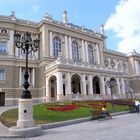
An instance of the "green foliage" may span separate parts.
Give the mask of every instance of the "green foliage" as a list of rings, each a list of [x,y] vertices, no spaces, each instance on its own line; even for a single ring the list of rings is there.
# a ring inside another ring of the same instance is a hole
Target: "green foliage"
[[[79,107],[81,108],[78,108],[75,110],[63,112],[57,112],[55,111],[47,110],[47,106],[48,107],[50,106],[46,104],[40,104],[42,105],[38,105],[34,106],[34,110],[33,112],[35,121],[38,123],[44,123],[55,122],[69,120],[79,118],[90,116],[90,109]]]
[[[36,124],[43,124],[55,122],[69,120],[80,118],[89,117],[91,116],[91,110],[95,109],[93,108],[87,107],[87,103],[99,103],[99,101],[87,101],[89,102],[82,101],[84,102],[77,103],[75,104],[80,104],[80,108],[79,106],[77,109],[69,111],[53,111],[46,109],[53,106],[53,107],[61,105],[73,103],[71,102],[63,103],[57,102],[59,103],[51,103],[35,105],[33,108],[33,117],[35,121]],[[18,118],[18,110],[16,109],[12,109],[5,112],[1,115],[0,120],[3,124],[9,127],[16,125],[16,122]],[[120,111],[124,111],[129,109],[128,106],[115,105],[115,110],[116,112]],[[112,109],[112,104],[108,103],[107,104],[107,108],[110,112],[114,111]]]

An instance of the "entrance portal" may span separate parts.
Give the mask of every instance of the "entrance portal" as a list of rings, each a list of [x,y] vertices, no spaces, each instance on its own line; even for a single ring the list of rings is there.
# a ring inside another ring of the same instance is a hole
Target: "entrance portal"
[[[98,76],[95,76],[93,79],[93,90],[94,94],[100,94],[100,80]]]
[[[0,106],[4,106],[5,104],[5,92],[0,92]]]
[[[49,96],[51,101],[55,101],[57,97],[57,93],[55,92],[57,92],[56,85],[56,78],[57,77],[53,76],[51,78],[50,76],[49,85],[49,91],[50,95]]]
[[[72,90],[73,94],[81,94],[81,90],[80,77],[80,76],[76,74],[72,76],[71,80]]]

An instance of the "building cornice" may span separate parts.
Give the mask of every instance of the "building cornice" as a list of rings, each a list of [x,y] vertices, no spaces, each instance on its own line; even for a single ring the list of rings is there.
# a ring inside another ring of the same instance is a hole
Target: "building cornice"
[[[100,40],[103,40],[107,37],[102,34],[98,32],[96,32],[92,30],[86,28],[84,29],[81,27],[76,25],[70,24],[65,24],[61,22],[55,21],[54,20],[52,21],[42,20],[38,25],[39,28],[44,24],[57,27],[58,28],[60,28],[71,32],[75,32],[75,33],[79,34],[93,38]],[[66,34],[65,31],[64,34]]]
[[[23,27],[28,28],[38,29],[38,23],[27,20],[17,19],[17,18],[14,20],[10,18],[12,17],[8,16],[0,16],[0,24],[4,26],[3,27],[11,29],[10,28],[12,29],[16,27],[17,26],[21,26],[23,29]],[[6,25],[9,24],[9,26]],[[25,30],[27,30],[26,28]]]
[[[112,50],[108,49],[104,48],[106,49],[103,49],[103,52],[109,54],[118,56],[122,57],[127,58],[127,55],[123,53]]]

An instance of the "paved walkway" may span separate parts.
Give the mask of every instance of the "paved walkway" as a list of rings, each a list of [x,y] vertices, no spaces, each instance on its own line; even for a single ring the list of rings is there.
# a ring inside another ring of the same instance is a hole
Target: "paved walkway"
[[[27,138],[0,138],[0,140],[60,140],[58,139],[65,140],[92,140],[90,139],[99,140],[139,140],[140,138],[140,115],[137,114],[137,113],[133,113],[131,114],[127,114],[115,116],[114,115],[113,119],[103,120],[97,121],[90,121],[77,124],[69,125],[55,128],[49,129],[47,129],[43,131],[43,135],[37,137]],[[9,129],[4,129],[4,128],[0,123],[0,133],[6,132]],[[6,109],[9,109],[5,107],[0,107],[0,112],[2,112]]]
[[[116,116],[115,115],[113,119],[111,119],[100,121],[90,121],[73,125],[70,125],[57,128],[49,129],[44,131],[44,135],[42,135],[38,137],[33,138],[29,138],[26,140],[139,140],[140,138],[140,115],[136,114],[138,113],[134,113],[132,114],[127,114]]]
[[[1,123],[0,121],[0,135],[3,134],[8,133],[8,128],[6,127],[2,124]],[[5,111],[11,108],[15,108],[15,106],[11,106],[7,107],[9,106],[5,107],[1,107],[0,105],[0,115]],[[1,137],[0,139],[1,140]]]

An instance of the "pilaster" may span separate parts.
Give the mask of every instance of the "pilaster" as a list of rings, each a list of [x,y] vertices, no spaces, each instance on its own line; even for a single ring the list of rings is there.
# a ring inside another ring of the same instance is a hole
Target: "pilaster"
[[[46,99],[44,100],[49,101],[52,99],[50,99],[49,88],[50,90],[49,84],[49,80],[47,76],[46,78],[46,92],[45,90],[46,93],[45,94],[46,98],[45,96]]]
[[[84,40],[82,40],[82,53],[83,61],[86,62],[86,54],[85,49]]]
[[[102,90],[102,94],[105,94],[105,87],[104,76],[102,76],[101,79],[101,84]]]
[[[69,58],[72,59],[72,46],[71,37],[69,35]]]
[[[100,55],[99,48],[99,44],[96,44],[96,55],[97,59],[96,57],[97,64],[100,64]]]
[[[62,94],[63,94],[63,86],[62,77],[62,73],[61,72],[57,72],[57,95]]]
[[[86,94],[86,85],[85,74],[83,74],[83,78],[81,79],[83,79],[82,81],[82,85],[83,89],[82,87],[83,93],[84,94]]]
[[[70,73],[68,73],[67,76],[67,94],[72,94],[71,89],[71,80]]]
[[[69,53],[68,55],[69,51],[68,44],[68,39],[66,35],[65,36],[65,53],[67,60],[69,57]]]
[[[93,94],[93,89],[92,82],[92,78],[90,74],[89,77],[89,94]]]
[[[122,94],[125,94],[125,86],[124,79],[122,77],[121,80],[122,90]]]
[[[85,42],[85,46],[86,58],[86,62],[89,62],[89,58],[88,49],[88,45],[86,40]]]
[[[34,88],[35,86],[35,68],[33,68],[32,71],[32,84]]]
[[[22,67],[19,67],[19,85],[21,88],[22,84]]]
[[[117,80],[117,90],[118,94],[121,94],[120,86],[120,82],[118,77]]]
[[[50,44],[50,57],[53,57],[53,42],[52,37],[52,33],[51,30],[49,34],[50,38],[50,42],[49,40]]]

